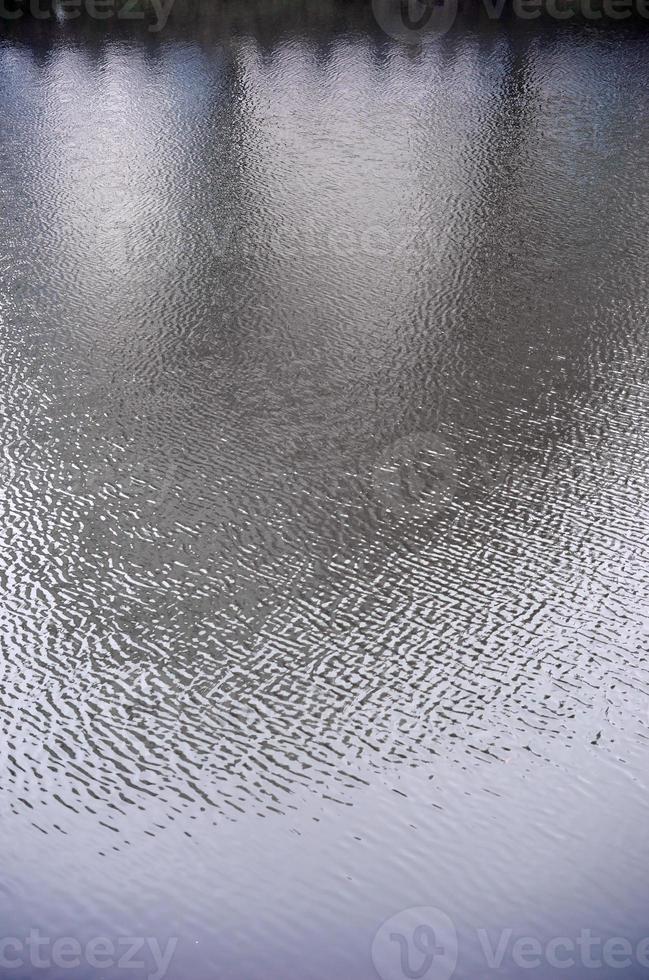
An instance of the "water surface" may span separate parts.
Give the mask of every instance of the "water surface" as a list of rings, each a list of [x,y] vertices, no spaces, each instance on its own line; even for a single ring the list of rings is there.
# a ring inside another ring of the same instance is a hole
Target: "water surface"
[[[280,979],[376,978],[370,950],[378,926],[403,908],[432,905],[450,916],[461,937],[457,977],[489,977],[475,934],[481,928],[538,936],[646,936],[649,571],[648,237],[649,37],[636,27],[460,22],[444,37],[406,48],[382,34],[367,7],[329,3],[181,8],[158,35],[139,25],[16,21],[0,41],[0,234],[2,765],[1,935],[178,937],[169,978]],[[545,965],[535,976],[566,975]],[[520,975],[506,962],[497,976]],[[24,976],[61,976],[41,968]]]

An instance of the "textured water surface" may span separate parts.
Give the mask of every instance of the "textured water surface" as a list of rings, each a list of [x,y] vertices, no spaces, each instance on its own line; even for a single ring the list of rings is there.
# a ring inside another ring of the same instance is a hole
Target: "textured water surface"
[[[411,906],[435,906],[451,917],[462,938],[457,976],[488,977],[475,930],[511,928],[516,935],[576,936],[581,928],[634,941],[647,935],[648,866],[649,394],[648,276],[649,36],[633,28],[468,23],[418,47],[402,47],[381,34],[368,8],[328,4],[290,9],[264,4],[179,13],[157,36],[140,26],[17,21],[0,40],[0,365],[1,445],[0,922],[2,935],[178,937],[169,978],[274,980],[376,977],[369,949],[381,921]],[[7,970],[2,975],[56,977],[59,969]],[[65,976],[125,975],[79,968]]]

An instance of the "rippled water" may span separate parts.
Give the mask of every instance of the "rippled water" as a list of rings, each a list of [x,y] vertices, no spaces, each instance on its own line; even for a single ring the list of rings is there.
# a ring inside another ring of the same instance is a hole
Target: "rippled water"
[[[459,977],[488,977],[476,929],[505,930],[546,940],[588,927],[601,936],[647,936],[648,862],[649,406],[648,234],[649,36],[633,27],[466,22],[418,47],[403,47],[383,35],[364,6],[297,3],[181,9],[157,36],[138,25],[16,21],[0,41],[0,234],[2,763],[0,919],[2,935],[177,937],[172,979],[377,978],[370,951],[379,924],[404,908],[432,905],[450,916],[460,935]],[[62,976],[55,969],[9,970],[1,976]],[[65,976],[125,976],[81,967]],[[497,976],[520,975],[507,961]]]

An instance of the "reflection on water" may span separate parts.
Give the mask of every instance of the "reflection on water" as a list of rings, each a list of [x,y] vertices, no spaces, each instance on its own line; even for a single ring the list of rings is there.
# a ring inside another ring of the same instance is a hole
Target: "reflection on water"
[[[381,35],[365,7],[329,3],[182,8],[159,36],[126,25],[15,23],[0,44],[0,355],[2,370],[2,749],[2,935],[179,937],[169,977],[374,977],[370,946],[379,923],[404,908],[432,904],[450,916],[463,937],[457,976],[486,976],[474,930],[507,928],[545,940],[587,928],[636,941],[645,934],[647,691],[649,461],[647,240],[648,40],[634,30],[468,23],[420,48],[403,48]]]

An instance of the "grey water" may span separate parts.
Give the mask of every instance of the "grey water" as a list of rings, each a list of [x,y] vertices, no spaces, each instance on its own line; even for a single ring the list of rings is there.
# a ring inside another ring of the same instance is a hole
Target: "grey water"
[[[0,45],[0,666],[0,975],[20,978],[159,976],[150,950],[174,940],[165,975],[173,980],[399,980],[412,975],[448,980],[455,963],[429,962],[426,941],[398,950],[415,921],[457,945],[456,977],[607,976],[612,963],[594,967],[554,942],[559,937],[624,941],[614,976],[648,976],[640,944],[649,934],[649,670],[649,190],[649,33],[642,25],[460,20],[448,33],[408,46],[382,33],[369,5],[324,1],[179,4],[162,31],[152,33],[145,24],[23,18],[4,25]],[[536,967],[523,972],[512,950],[516,937],[532,937],[544,950]],[[118,961],[126,937],[141,937],[135,970]],[[484,935],[507,942],[500,964],[487,963]],[[56,939],[73,940],[65,962],[51,951]],[[86,948],[103,936],[103,959]]]

